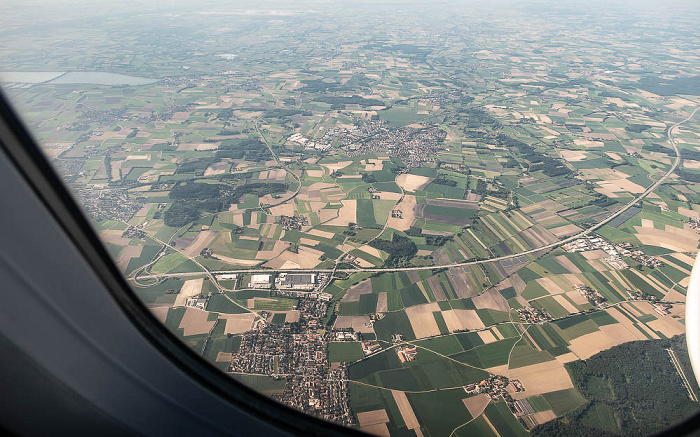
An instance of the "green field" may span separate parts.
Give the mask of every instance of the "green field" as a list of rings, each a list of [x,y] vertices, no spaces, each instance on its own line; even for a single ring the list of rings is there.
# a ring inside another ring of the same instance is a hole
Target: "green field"
[[[408,317],[404,311],[389,312],[381,319],[376,322],[374,326],[375,332],[378,338],[387,341],[391,341],[392,335],[395,334],[401,334],[408,340],[416,339]]]
[[[453,430],[471,419],[471,417],[462,400],[466,395],[463,389],[458,389],[446,390],[424,393],[411,393],[407,394],[410,403],[413,408],[417,418],[423,427],[428,430],[429,436],[449,436]]]
[[[332,362],[351,362],[360,359],[364,356],[360,344],[356,342],[331,342],[328,349],[329,355],[329,360]]]
[[[585,400],[575,388],[562,390],[548,393],[542,395],[545,400],[552,408],[555,414],[558,416],[562,415],[574,409],[583,404]]]
[[[511,437],[527,436],[528,434],[509,409],[505,402],[490,403],[486,408],[485,413],[489,420],[493,425],[502,437]]]

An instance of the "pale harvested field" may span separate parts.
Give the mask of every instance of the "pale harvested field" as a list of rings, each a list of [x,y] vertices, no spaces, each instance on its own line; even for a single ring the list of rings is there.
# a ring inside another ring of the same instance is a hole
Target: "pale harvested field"
[[[332,232],[323,231],[316,229],[312,229],[308,231],[307,230],[307,234],[317,236],[322,238],[331,239],[333,238],[335,234],[331,233]]]
[[[495,336],[490,330],[485,330],[487,331],[479,331],[478,334],[479,336],[485,344],[487,344],[495,342],[498,340]]]
[[[317,212],[321,210],[321,209],[325,207],[326,203],[325,201],[311,201],[309,202],[310,210],[313,212]]]
[[[327,168],[329,171],[329,173],[338,170],[340,170],[346,167],[351,164],[352,164],[352,161],[343,161],[341,162],[329,164],[319,164],[323,167]]]
[[[633,336],[638,340],[645,340],[647,339],[641,331],[635,327],[633,323],[628,317],[621,313],[619,309],[615,308],[609,308],[607,311],[610,315]],[[613,325],[605,325],[608,326],[615,326]]]
[[[477,309],[490,309],[507,312],[511,310],[507,300],[497,291],[494,288],[488,291],[477,296],[472,298],[473,303]]]
[[[683,253],[675,253],[671,255],[671,256],[676,259],[689,265],[693,267],[695,260],[693,257]]]
[[[296,212],[295,204],[290,203],[283,203],[285,204],[278,205],[270,208],[270,211],[273,215],[278,216],[284,215],[289,216],[294,216]]]
[[[216,142],[217,143],[182,143],[177,147],[177,151],[192,151],[196,150],[203,151],[217,150],[220,143]]]
[[[652,329],[663,334],[669,338],[673,336],[685,333],[685,327],[683,324],[669,316],[658,316],[657,314],[658,319],[647,323],[648,326]]]
[[[141,217],[146,216],[150,209],[153,205],[152,203],[147,203],[143,205],[140,210],[136,212],[135,216]]]
[[[179,326],[183,331],[184,336],[203,334],[209,333],[216,321],[209,321],[207,320],[210,313],[193,307],[187,307]]]
[[[555,301],[559,303],[566,310],[570,313],[576,313],[580,311],[564,297],[565,296],[560,294],[553,297]]]
[[[188,257],[193,257],[198,256],[205,247],[207,247],[216,236],[216,232],[209,230],[198,232],[196,239],[187,247],[182,252]]]
[[[337,216],[337,210],[333,209],[324,209],[320,211],[319,216],[321,223],[325,223],[334,218]]]
[[[255,266],[257,265],[262,261],[258,260],[251,260],[239,259],[226,256],[215,253],[215,256],[222,262],[233,265],[248,266]]]
[[[376,308],[376,312],[378,313],[387,312],[388,310],[388,296],[387,292],[382,292],[378,294],[378,299]]]
[[[122,246],[126,246],[130,242],[130,238],[122,237],[123,231],[119,230],[104,230],[99,233],[101,241],[112,244]]]
[[[637,317],[641,316],[645,314],[652,314],[656,315],[654,308],[649,302],[643,301],[638,302],[631,302],[624,304],[624,308]]]
[[[227,162],[219,162],[211,164],[205,171],[204,174],[205,177],[215,175],[223,174],[227,172],[229,168],[230,164]]]
[[[151,312],[156,318],[158,320],[162,323],[166,323],[165,322],[167,318],[167,314],[170,308],[169,306],[161,306],[157,307],[148,307]]]
[[[420,425],[416,416],[409,402],[405,393],[401,391],[391,390],[392,394],[401,414],[402,417],[408,429],[419,429]]]
[[[357,284],[350,287],[345,294],[341,299],[342,302],[354,302],[360,300],[360,296],[364,294],[368,294],[372,293],[372,285],[370,279],[365,279]]]
[[[611,338],[604,331],[596,331],[571,340],[569,348],[575,355],[581,359],[587,359],[594,355],[615,345]],[[621,331],[626,337],[629,337],[629,333]]]
[[[441,311],[437,303],[433,302],[428,304],[419,305],[407,308],[405,310],[417,339],[428,337],[441,334],[433,314],[434,311]]]
[[[121,272],[125,273],[131,259],[135,257],[140,257],[143,247],[144,246],[126,246],[119,254],[116,263]]]
[[[473,418],[476,418],[481,415],[490,402],[490,397],[484,393],[473,396],[463,399],[464,404]]]
[[[638,233],[634,236],[643,244],[663,247],[678,252],[696,252],[698,243],[698,235],[693,233],[691,234],[685,233],[678,229],[678,233],[672,231],[655,229],[656,228],[644,228],[640,226],[633,226]]]
[[[366,253],[370,255],[381,259],[382,257],[380,251],[377,249],[368,245],[364,245],[357,248],[361,251]]]
[[[230,362],[232,359],[232,353],[223,352],[219,352],[217,355],[215,362]]]
[[[444,319],[448,330],[451,332],[457,331],[463,329],[462,324],[459,319],[457,314],[452,310],[441,311]]]
[[[342,315],[338,316],[334,325],[334,329],[351,328],[356,332],[370,333],[374,333],[373,327],[369,327],[364,324],[371,322],[368,316],[344,316]]]
[[[389,419],[385,409],[379,409],[381,410],[376,410],[359,413],[357,415],[360,427],[366,427],[366,426],[389,422]]]
[[[226,324],[224,334],[237,334],[245,332],[251,329],[255,318],[255,313],[244,313],[242,314],[220,314],[219,317],[221,319],[225,319]]]
[[[536,423],[540,425],[550,421],[556,419],[556,416],[553,410],[548,410],[546,411],[538,412],[531,416]]]
[[[570,298],[573,302],[579,305],[584,305],[587,303],[589,303],[586,297],[585,297],[580,293],[579,292],[574,290],[575,291],[570,291],[566,293],[566,296]]]
[[[555,228],[548,230],[559,238],[566,237],[573,235],[581,231],[581,228],[573,224],[569,224]]]
[[[455,313],[463,328],[461,329],[470,329],[468,330],[482,329],[485,327],[475,310],[453,309],[452,311]]]
[[[172,306],[185,306],[187,298],[195,296],[201,293],[201,289],[203,284],[204,278],[198,278],[185,281],[180,291],[176,297],[175,302]]]
[[[578,150],[560,150],[560,153],[563,159],[570,162],[576,162],[584,160],[587,158],[587,152]]]
[[[343,200],[341,201],[343,205],[339,211],[339,216],[331,220],[327,223],[328,225],[339,226],[348,226],[349,223],[357,223],[356,215],[357,205],[357,201],[353,199],[354,200]]]
[[[362,163],[364,166],[365,171],[378,171],[383,169],[383,160],[374,158],[369,158],[371,159],[364,160]]]
[[[599,250],[597,250],[588,251],[580,253],[588,260],[594,260],[604,258],[608,256],[606,252],[602,250],[598,249]]]
[[[406,191],[416,191],[421,190],[430,183],[433,178],[423,176],[407,174],[400,174],[396,179],[396,183],[402,188]]]
[[[381,200],[389,200],[398,201],[401,197],[401,193],[396,193],[385,191],[381,191],[379,194]]]
[[[306,170],[307,175],[310,177],[319,178],[324,176],[325,172],[324,170]]]
[[[511,394],[515,399],[522,399],[534,395],[572,388],[573,384],[563,364],[556,360],[552,360],[546,362],[518,368],[514,369],[508,369],[506,376],[512,379],[519,379],[523,385],[525,391]]]
[[[559,294],[564,293],[564,290],[551,279],[546,277],[544,278],[539,278],[535,281],[540,284],[549,294]]]
[[[304,246],[299,246],[298,254],[287,251],[282,252],[278,257],[264,264],[264,266],[277,269],[282,268],[313,268],[321,262],[319,258],[323,253],[323,252]]]
[[[645,188],[627,179],[616,179],[595,183],[599,186],[594,190],[610,197],[618,197],[615,193],[623,191],[635,194],[644,193]]]
[[[383,437],[390,437],[390,433],[387,427],[386,423],[377,423],[379,424],[370,425],[365,427],[361,427],[360,430],[368,434]]]
[[[308,246],[313,246],[311,247],[318,245],[319,241],[310,239],[308,238],[302,237],[300,238],[299,239],[299,244],[302,244]]]
[[[256,259],[260,260],[264,260],[271,259],[277,256],[290,246],[290,242],[280,240],[276,240],[273,249],[268,251],[258,251],[256,255]]]
[[[668,301],[672,301],[681,302],[685,301],[686,297],[686,296],[681,293],[677,291],[672,289],[666,295],[663,300]],[[690,278],[686,278],[678,284],[683,285],[682,282],[687,282],[686,280]],[[687,286],[687,283],[684,285]],[[672,307],[672,311],[673,313],[673,309]]]
[[[236,214],[235,212],[232,218],[235,225],[243,227],[244,226],[243,213],[242,211]]]
[[[678,213],[685,216],[689,218],[698,216],[698,212],[694,210],[692,210],[682,207],[678,207]]]
[[[565,354],[561,355],[555,357],[555,359],[563,364],[574,361],[580,359],[573,353],[570,352]]]

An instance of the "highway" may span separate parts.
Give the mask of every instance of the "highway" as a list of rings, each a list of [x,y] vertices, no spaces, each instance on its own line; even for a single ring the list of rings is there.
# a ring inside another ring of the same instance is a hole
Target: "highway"
[[[681,160],[681,156],[676,142],[673,136],[673,131],[683,124],[692,119],[700,107],[697,107],[687,118],[674,124],[666,131],[668,139],[672,146],[676,156],[671,167],[661,178],[651,185],[642,193],[630,201],[621,208],[593,226],[565,239],[533,249],[508,255],[479,260],[475,260],[449,264],[424,266],[388,268],[378,267],[368,268],[296,269],[236,269],[217,271],[194,272],[151,275],[141,275],[139,279],[150,279],[168,277],[178,277],[197,276],[205,273],[211,278],[212,274],[293,272],[304,273],[312,273],[317,272],[324,273],[347,272],[345,273],[366,272],[374,273],[381,272],[401,272],[450,268],[455,268],[506,260],[555,248],[588,235],[610,222],[641,201],[666,181],[677,168]],[[166,244],[158,240],[162,244]]]

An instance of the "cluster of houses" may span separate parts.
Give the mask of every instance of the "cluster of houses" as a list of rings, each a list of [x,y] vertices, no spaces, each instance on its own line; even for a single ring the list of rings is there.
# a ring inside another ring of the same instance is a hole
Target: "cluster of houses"
[[[141,229],[142,225],[138,226],[140,227],[130,226],[123,232],[121,236],[124,238],[139,238],[137,239],[145,238],[145,232]]]
[[[463,388],[467,394],[487,394],[493,401],[498,400],[498,397],[510,398],[510,396],[507,392],[507,388],[511,382],[507,377],[500,375],[493,375],[488,378],[483,380],[478,383],[474,383],[463,387]]]
[[[516,310],[521,320],[527,323],[543,323],[548,321],[552,319],[552,317],[546,310],[532,307],[533,306],[527,306]]]
[[[606,299],[599,291],[595,290],[589,286],[584,284],[575,284],[573,288],[583,295],[592,305],[596,307],[603,308],[606,306]]]
[[[309,219],[305,216],[291,216],[281,215],[278,223],[282,226],[285,231],[296,230],[301,230],[305,226],[309,226]]]
[[[697,233],[700,233],[700,217],[691,217],[687,222],[690,228],[696,230]]]

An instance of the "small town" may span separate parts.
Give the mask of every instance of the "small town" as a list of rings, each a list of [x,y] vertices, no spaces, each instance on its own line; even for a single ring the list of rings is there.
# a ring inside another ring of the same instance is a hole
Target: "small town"
[[[388,152],[390,156],[400,158],[409,167],[419,167],[435,161],[434,154],[441,149],[441,144],[445,138],[445,132],[438,128],[424,128],[420,129],[409,127],[393,127],[382,120],[360,120],[354,129],[349,130],[344,128],[334,128],[327,131],[321,142],[326,143],[340,142],[349,157],[361,156],[369,153]]]
[[[282,393],[271,394],[273,398],[300,410],[328,420],[347,425],[355,424],[350,408],[347,369],[343,364],[331,366],[328,360],[328,344],[337,340],[337,334],[331,331],[318,330],[318,319],[326,314],[328,303],[324,300],[309,298],[302,298],[297,307],[302,317],[298,322],[279,325],[270,323],[258,323],[257,328],[243,334],[239,351],[232,357],[229,372],[252,375],[262,375],[286,379],[285,387]]]

